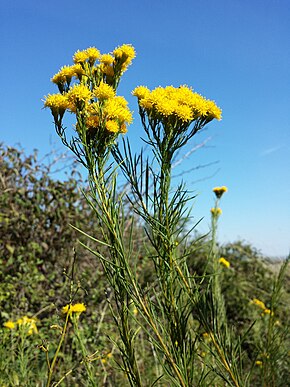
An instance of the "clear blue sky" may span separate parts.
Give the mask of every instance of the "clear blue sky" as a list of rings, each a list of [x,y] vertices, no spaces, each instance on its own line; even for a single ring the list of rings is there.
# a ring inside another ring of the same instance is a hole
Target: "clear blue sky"
[[[54,131],[50,112],[42,109],[42,96],[57,91],[50,79],[62,65],[71,64],[71,58],[75,50],[95,46],[105,53],[124,43],[132,43],[136,49],[137,56],[122,81],[118,92],[129,100],[131,108],[137,112],[137,104],[129,92],[137,85],[144,84],[151,88],[158,86],[187,84],[206,97],[214,100],[223,109],[223,121],[209,124],[207,130],[195,137],[186,151],[211,136],[206,147],[196,152],[176,169],[176,173],[204,164],[217,161],[214,165],[184,175],[189,187],[199,194],[195,201],[194,214],[197,218],[205,216],[199,230],[207,233],[210,221],[209,210],[213,202],[211,188],[217,185],[227,185],[229,189],[222,202],[223,214],[220,221],[219,237],[222,242],[243,239],[252,243],[264,253],[273,256],[286,256],[290,251],[290,131],[290,2],[286,0],[142,0],[112,1],[65,0],[35,1],[10,0],[1,2],[0,9],[1,58],[0,63],[0,112],[1,116],[0,139],[8,145],[14,145],[19,142],[28,152],[37,147],[42,155],[52,149],[51,140],[61,147]],[[132,143],[138,147],[142,130],[137,113],[129,134]]]

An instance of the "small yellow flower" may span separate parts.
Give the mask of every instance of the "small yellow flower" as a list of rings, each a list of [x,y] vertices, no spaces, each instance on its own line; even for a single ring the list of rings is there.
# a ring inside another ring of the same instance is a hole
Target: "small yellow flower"
[[[89,62],[92,64],[101,56],[100,51],[94,47],[90,47],[85,50],[85,51],[87,55]]]
[[[224,193],[228,191],[228,188],[225,186],[221,186],[223,187],[217,187],[213,188],[213,191],[218,199],[221,198],[221,197]]]
[[[62,312],[65,314],[73,315],[71,314],[73,313],[80,314],[85,311],[86,311],[86,306],[82,303],[78,303],[76,304],[68,304],[62,308]]]
[[[222,214],[222,210],[219,208],[211,208],[211,210],[210,210],[212,214],[212,215],[217,217],[221,215]]]
[[[85,103],[89,101],[92,97],[92,94],[89,88],[82,84],[76,84],[71,88],[67,94],[67,98],[70,103],[74,105],[78,105],[80,103]]]
[[[59,94],[49,94],[49,95],[45,97],[44,106],[49,108],[53,111],[65,111],[68,107],[69,109],[69,102],[66,96],[67,95]]]
[[[219,263],[223,265],[228,268],[230,267],[230,262],[225,259],[226,258],[221,257],[219,260]]]
[[[15,323],[12,321],[10,320],[6,322],[2,325],[5,327],[12,330],[13,329],[15,329]]]
[[[263,362],[259,360],[258,360],[254,363],[258,366],[262,366],[263,364]]]
[[[28,335],[30,335],[34,333],[37,334],[38,332],[36,324],[37,320],[34,318],[30,318],[26,316],[23,317],[17,320],[17,324],[21,327],[21,326],[28,330],[27,331]]]
[[[114,57],[112,55],[108,54],[105,54],[101,55],[101,56],[99,60],[101,64],[102,63],[106,65],[111,65],[114,61]]]
[[[100,100],[102,100],[112,98],[115,96],[115,90],[109,85],[103,82],[101,82],[99,86],[94,88],[93,92],[94,96]]]
[[[116,59],[118,59],[126,66],[128,66],[135,57],[136,55],[135,50],[133,46],[128,44],[125,44],[121,46],[116,48],[113,53]]]
[[[106,123],[106,128],[109,132],[114,133],[118,133],[119,131],[119,126],[117,122],[113,120],[108,120]]]
[[[80,64],[85,62],[88,58],[88,55],[86,50],[81,51],[79,50],[74,54],[73,59],[74,63],[76,64],[80,63]]]
[[[141,99],[149,95],[150,94],[150,90],[145,86],[140,86],[136,87],[132,92],[132,95],[138,97],[136,98]]]

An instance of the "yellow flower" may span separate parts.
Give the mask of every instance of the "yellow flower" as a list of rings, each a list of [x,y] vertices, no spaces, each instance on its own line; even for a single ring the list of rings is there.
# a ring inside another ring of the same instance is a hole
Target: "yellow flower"
[[[219,260],[219,263],[223,265],[228,268],[230,267],[230,262],[225,259],[226,258],[221,257]]]
[[[89,101],[92,97],[92,93],[89,89],[89,88],[82,84],[76,84],[71,88],[67,94],[67,98],[69,102],[73,105],[77,105],[80,103],[85,103]]]
[[[228,191],[228,188],[225,186],[221,186],[223,187],[217,187],[213,188],[213,192],[214,192],[217,198],[221,198],[221,197],[224,193]]]
[[[145,86],[140,86],[136,87],[132,92],[132,95],[137,97],[138,99],[142,99],[149,95],[150,94],[150,90]]]
[[[264,303],[265,302],[263,302],[258,299],[254,298],[251,302],[253,304],[264,310],[267,309]]]
[[[101,100],[112,98],[115,96],[115,92],[113,88],[107,84],[103,82],[101,82],[99,86],[94,88],[93,93],[95,97]]]
[[[116,59],[120,60],[125,66],[126,67],[130,64],[135,57],[136,55],[135,50],[133,46],[128,44],[123,44],[125,45],[120,46],[115,49],[113,53]]]
[[[105,116],[109,119],[117,120],[121,123],[126,123],[130,124],[131,123],[133,119],[131,111],[125,106],[124,98],[117,97],[113,98],[107,99],[103,110]]]
[[[74,54],[73,59],[73,60],[75,64],[79,63],[83,63],[88,59],[88,55],[86,51],[86,50],[81,51],[79,50]]]
[[[55,74],[51,80],[52,82],[57,84],[61,83],[70,82],[71,78],[76,74],[76,71],[75,66],[63,66],[60,71],[56,74]]]
[[[264,315],[265,314],[268,314],[272,316],[274,315],[274,311],[273,313],[270,309],[266,308],[263,310]]]
[[[73,313],[80,314],[85,311],[86,311],[86,306],[82,303],[78,303],[76,304],[68,304],[62,308],[62,312],[65,314],[73,315],[71,314]]]
[[[54,112],[63,112],[68,108],[70,107],[69,101],[66,95],[60,94],[49,94],[49,95],[45,97],[44,106],[49,108]]]
[[[98,127],[100,123],[99,120],[99,116],[93,115],[94,116],[90,116],[86,119],[86,123],[87,127],[94,128]]]
[[[258,366],[262,366],[263,362],[259,360],[258,360],[254,363]]]
[[[15,323],[12,321],[10,320],[6,322],[2,325],[5,327],[12,330],[13,329],[15,328]]]
[[[108,64],[102,63],[101,64],[99,67],[102,72],[108,76],[113,77],[114,75],[114,70],[112,66]]]
[[[211,208],[211,210],[210,210],[213,216],[217,216],[217,217],[221,215],[222,214],[222,210],[219,208]]]
[[[28,330],[27,331],[28,335],[30,335],[34,333],[37,334],[38,332],[36,324],[37,320],[34,318],[30,318],[26,316],[23,317],[17,320],[17,324],[21,327],[21,326]]]
[[[92,64],[101,56],[100,51],[94,47],[90,47],[85,50],[85,51],[87,55],[89,62]]]
[[[118,133],[119,131],[119,126],[117,122],[113,120],[108,120],[106,123],[106,129],[110,132],[114,133]]]
[[[108,54],[105,54],[101,55],[101,56],[99,60],[101,64],[102,63],[106,65],[111,65],[114,61],[114,57],[112,55]]]
[[[195,119],[199,118],[199,117],[207,119],[209,121],[215,118],[220,119],[221,115],[221,110],[216,105],[214,101],[207,100],[197,93],[193,93],[192,89],[185,85],[183,85],[177,88],[170,86],[164,87],[166,88],[158,87],[151,91],[144,86],[140,86],[133,90],[132,94],[138,98],[139,105],[149,112],[154,112],[158,115],[162,115],[167,119],[176,119],[176,118],[184,123],[190,124]]]

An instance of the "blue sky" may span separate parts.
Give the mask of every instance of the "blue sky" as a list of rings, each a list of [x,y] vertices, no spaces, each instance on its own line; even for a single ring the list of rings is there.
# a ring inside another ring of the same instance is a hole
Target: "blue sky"
[[[290,248],[290,117],[290,2],[286,0],[190,0],[99,1],[53,0],[48,2],[32,0],[26,1],[11,0],[1,2],[0,9],[1,58],[0,65],[0,112],[1,116],[0,139],[8,145],[19,143],[29,152],[36,147],[42,156],[54,147],[62,150],[53,128],[50,112],[42,109],[42,96],[57,91],[50,79],[62,65],[69,64],[75,50],[95,46],[105,53],[124,43],[132,43],[137,51],[137,57],[125,75],[118,91],[128,99],[131,107],[136,113],[134,123],[129,129],[129,136],[134,147],[139,147],[142,130],[137,113],[137,103],[130,93],[135,86],[143,84],[151,88],[159,86],[187,84],[207,98],[214,99],[223,111],[223,120],[209,125],[206,130],[195,137],[184,152],[210,138],[205,147],[195,152],[176,169],[176,174],[212,162],[211,166],[193,171],[184,175],[190,189],[197,193],[193,213],[197,220],[204,215],[199,231],[208,232],[210,220],[209,210],[213,202],[212,186],[227,185],[229,189],[222,202],[223,215],[220,220],[219,238],[222,242],[240,239],[250,242],[264,253],[271,256],[287,256]]]

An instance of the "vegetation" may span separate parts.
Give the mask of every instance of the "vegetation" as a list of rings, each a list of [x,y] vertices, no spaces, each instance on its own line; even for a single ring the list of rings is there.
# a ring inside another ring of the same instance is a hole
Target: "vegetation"
[[[66,181],[56,181],[51,176],[51,165],[37,162],[37,155],[27,156],[18,150],[1,146],[1,186],[3,194],[0,199],[1,231],[1,272],[0,293],[2,329],[0,352],[0,384],[4,386],[221,386],[284,386],[289,377],[289,318],[287,314],[290,287],[286,261],[282,263],[278,274],[274,275],[263,258],[252,247],[240,242],[221,246],[217,242],[218,220],[222,213],[220,206],[227,187],[214,187],[211,234],[200,237],[191,221],[189,208],[191,199],[183,181],[174,191],[171,184],[172,162],[177,152],[199,131],[213,119],[220,119],[221,112],[214,102],[203,98],[186,86],[161,88],[151,91],[142,85],[132,92],[138,98],[139,111],[150,153],[133,154],[128,141],[116,142],[118,134],[125,133],[132,117],[124,98],[116,95],[119,80],[135,56],[133,46],[124,45],[103,56],[96,48],[76,52],[73,66],[65,66],[52,79],[60,92],[46,97],[45,106],[51,109],[57,134],[88,172],[88,180],[85,184],[74,170]],[[75,130],[71,138],[63,122],[68,111],[76,117]],[[127,181],[126,191],[119,186],[118,177],[121,172]]]

